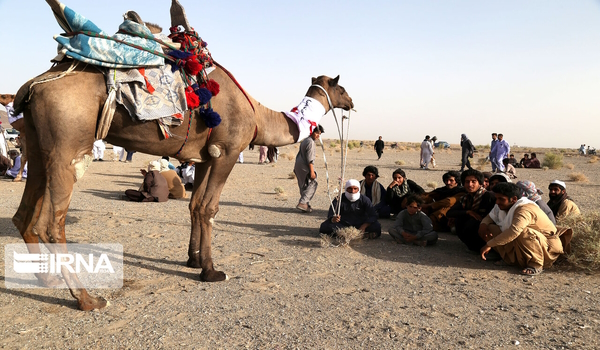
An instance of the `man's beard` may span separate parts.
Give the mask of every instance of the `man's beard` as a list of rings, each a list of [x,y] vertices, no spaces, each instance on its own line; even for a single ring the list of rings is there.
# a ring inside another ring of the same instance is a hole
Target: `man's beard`
[[[552,200],[557,199],[562,195],[560,194],[549,194],[549,198]]]

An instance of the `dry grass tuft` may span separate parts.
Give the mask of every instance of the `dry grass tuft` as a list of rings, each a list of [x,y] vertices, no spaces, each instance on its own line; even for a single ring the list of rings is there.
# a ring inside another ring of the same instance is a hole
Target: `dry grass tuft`
[[[343,247],[348,246],[362,240],[363,235],[361,231],[354,227],[345,227],[335,231],[335,238],[325,234],[321,234],[321,247]]]
[[[398,165],[404,165],[406,164],[405,161],[402,160],[399,160],[395,161],[395,164]]]
[[[579,172],[575,172],[570,174],[569,175],[569,179],[574,182],[588,182],[588,178],[585,175],[585,174]]]
[[[562,154],[557,154],[550,152],[549,152],[544,155],[544,159],[542,163],[542,165],[551,169],[559,169],[562,167],[563,163],[563,158]]]
[[[279,186],[278,186],[274,188],[275,193],[279,195],[281,195],[285,194],[285,191],[283,187]]]
[[[487,158],[483,157],[485,158],[481,158],[477,159],[477,163],[482,166],[486,165],[486,164],[490,163],[487,159]]]
[[[426,184],[426,185],[428,188],[435,189],[438,187],[438,183],[434,181],[431,181]]]
[[[598,161],[598,157],[596,156],[592,156],[588,161],[588,163],[596,163]]]
[[[293,160],[297,157],[294,154],[288,153],[285,155],[285,159],[286,158],[291,161],[292,160]]]
[[[296,179],[296,176],[294,172],[290,172],[288,175],[288,179]]]
[[[570,164],[566,164],[565,167],[566,168],[570,170],[573,170],[575,166],[573,165],[575,164],[568,163]]]
[[[591,212],[580,215],[567,217],[561,222],[561,226],[566,226],[573,229],[573,238],[571,242],[571,247],[572,253],[568,255],[568,262],[572,265],[578,268],[590,270],[596,270],[600,269],[600,213],[596,212]]]
[[[544,171],[548,171],[549,169],[549,167],[547,166],[543,166],[542,169]]]

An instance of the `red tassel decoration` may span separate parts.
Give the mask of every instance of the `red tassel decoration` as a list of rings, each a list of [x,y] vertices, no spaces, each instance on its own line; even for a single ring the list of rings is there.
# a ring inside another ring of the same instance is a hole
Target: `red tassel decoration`
[[[198,95],[194,92],[192,88],[188,86],[185,91],[187,105],[190,110],[192,110],[198,107],[199,107],[200,103]]]
[[[190,59],[186,60],[185,68],[183,69],[187,72],[186,73],[190,75],[195,76],[201,71],[202,67],[202,65],[197,61],[195,57],[191,57]]]
[[[220,91],[220,87],[218,83],[212,79],[211,79],[204,83],[199,87],[202,87],[208,89],[211,93],[213,97],[217,95]]]

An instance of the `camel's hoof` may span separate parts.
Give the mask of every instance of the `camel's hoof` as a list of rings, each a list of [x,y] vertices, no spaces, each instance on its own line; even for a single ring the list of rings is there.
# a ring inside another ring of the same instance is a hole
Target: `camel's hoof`
[[[105,299],[101,297],[89,297],[84,300],[80,301],[78,301],[78,308],[83,311],[91,311],[97,309],[101,309],[107,306],[109,302]]]
[[[200,261],[192,258],[189,258],[186,264],[188,267],[193,268],[201,268],[201,266]]]
[[[228,276],[223,272],[222,271],[210,270],[203,270],[200,275],[200,280],[204,282],[216,282],[228,280]]]

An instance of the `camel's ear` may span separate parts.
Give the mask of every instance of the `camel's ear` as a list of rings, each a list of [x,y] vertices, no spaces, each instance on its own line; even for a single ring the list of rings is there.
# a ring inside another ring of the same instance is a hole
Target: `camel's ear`
[[[317,80],[317,78],[313,77],[312,76],[311,84],[315,84]]]
[[[170,9],[171,19],[171,26],[174,27],[180,25],[182,25],[187,32],[191,31],[191,28],[187,20],[187,17],[184,10],[183,6],[176,0],[172,0],[172,4]]]
[[[339,74],[336,78],[330,80],[329,83],[330,86],[334,87],[338,85],[339,78]]]

